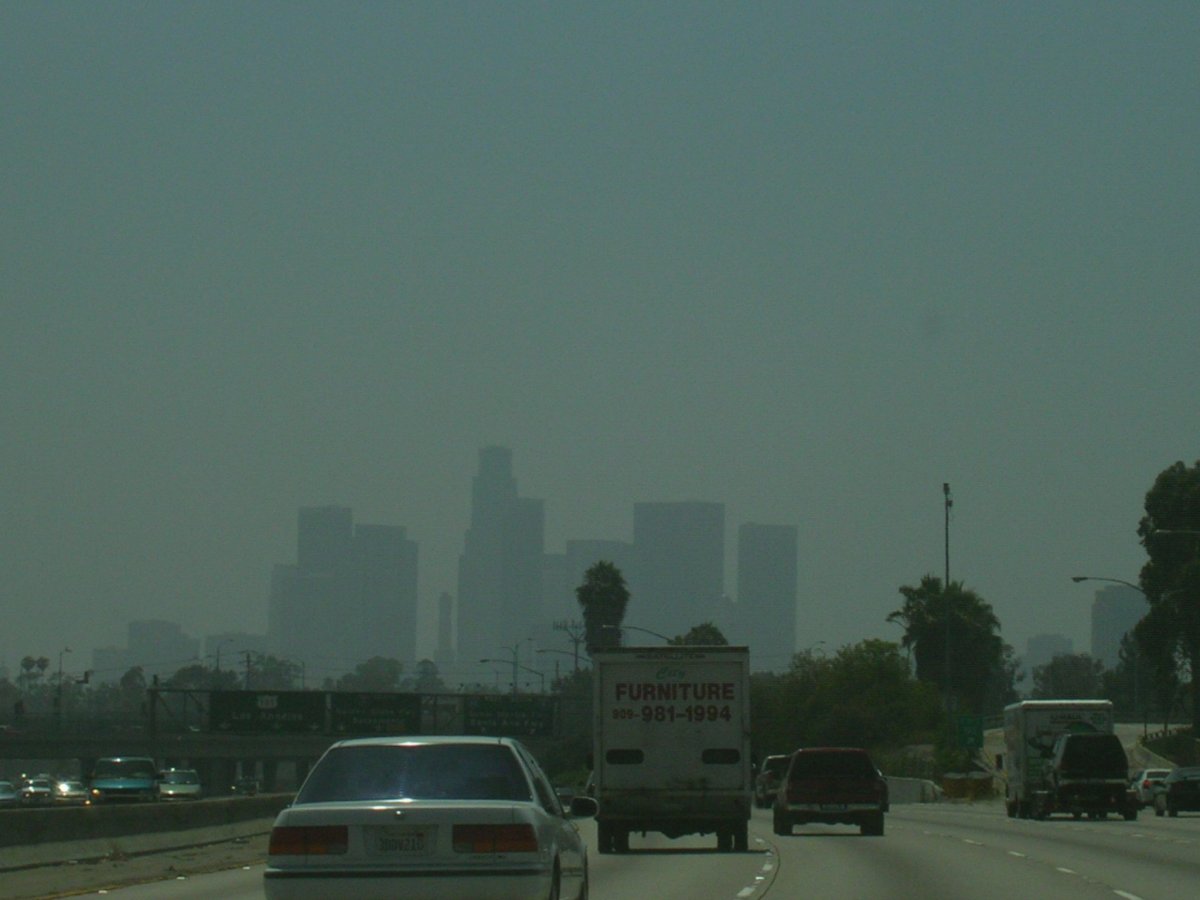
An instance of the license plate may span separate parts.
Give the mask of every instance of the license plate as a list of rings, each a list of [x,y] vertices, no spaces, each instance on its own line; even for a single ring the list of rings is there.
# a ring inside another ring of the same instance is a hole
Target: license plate
[[[374,830],[371,846],[374,853],[380,855],[416,855],[428,852],[432,847],[432,834],[424,829],[405,827],[383,827]]]

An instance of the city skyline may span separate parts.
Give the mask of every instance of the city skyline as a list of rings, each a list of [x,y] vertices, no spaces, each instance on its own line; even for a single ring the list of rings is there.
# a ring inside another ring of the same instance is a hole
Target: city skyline
[[[479,447],[511,447],[523,497],[542,499],[545,548],[561,554],[575,537],[632,543],[634,502],[721,502],[729,539],[740,522],[796,525],[800,647],[901,637],[886,617],[901,604],[900,587],[943,572],[943,483],[953,486],[949,571],[991,604],[1011,645],[1056,632],[1086,647],[1092,591],[1072,575],[1136,580],[1146,558],[1136,533],[1145,494],[1165,467],[1198,458],[1200,119],[1197,115],[1200,8],[1193,4],[782,3],[500,4],[2,4],[0,287],[0,600],[12,624],[0,637],[0,659],[12,669],[25,654],[56,659],[63,647],[120,645],[129,621],[177,621],[186,633],[265,628],[272,564],[293,558],[298,508],[345,505],[363,522],[394,523],[420,546],[421,647],[435,648],[438,596],[455,588]],[[724,591],[737,574],[727,539]]]

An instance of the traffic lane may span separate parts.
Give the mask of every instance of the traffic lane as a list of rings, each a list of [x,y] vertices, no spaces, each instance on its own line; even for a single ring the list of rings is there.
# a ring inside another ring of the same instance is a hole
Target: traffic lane
[[[931,833],[923,823],[906,821],[904,817],[889,815],[883,837],[864,837],[848,826],[799,826],[791,836],[774,836],[779,866],[773,884],[763,896],[771,900],[803,896],[908,900],[917,896],[925,900],[1010,900],[1014,897],[1054,900],[1114,900],[1114,891],[1109,885],[1036,859],[1015,856],[988,846],[985,842]]]
[[[221,871],[207,873],[180,875],[153,882],[71,894],[70,896],[95,896],[118,897],[124,900],[211,900],[218,897],[222,900],[263,900],[262,881],[264,866],[260,864]]]
[[[752,896],[761,896],[774,877],[776,859],[769,840],[770,821],[766,822],[765,834],[757,827],[751,827],[749,849],[744,852],[717,852],[715,835],[668,838],[656,832],[630,835],[630,852],[620,854],[599,854],[596,850],[595,821],[580,821],[580,829],[589,847],[590,900],[744,900]]]
[[[1200,820],[1178,827],[1180,820],[1142,819],[1129,823],[1118,818],[1096,821],[1053,818],[1045,821],[1008,819],[1001,808],[974,806],[908,806],[893,809],[893,822],[918,829],[931,840],[968,843],[1020,859],[1026,859],[1112,887],[1114,892],[1146,899],[1176,897],[1193,891],[1188,886],[1200,883]]]

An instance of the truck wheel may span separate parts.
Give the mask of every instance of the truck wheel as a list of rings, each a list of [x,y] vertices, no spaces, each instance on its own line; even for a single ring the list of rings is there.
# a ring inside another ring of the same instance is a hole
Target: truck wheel
[[[597,848],[599,853],[604,854],[609,854],[613,852],[613,841],[612,826],[606,822],[597,822]]]
[[[792,835],[792,825],[787,821],[776,811],[773,816],[773,830],[776,835]]]
[[[884,833],[884,814],[881,812],[870,815],[871,817],[863,821],[860,826],[860,834],[867,836],[882,836]]]
[[[744,822],[738,825],[734,831],[734,844],[733,848],[735,852],[748,852],[748,824]]]

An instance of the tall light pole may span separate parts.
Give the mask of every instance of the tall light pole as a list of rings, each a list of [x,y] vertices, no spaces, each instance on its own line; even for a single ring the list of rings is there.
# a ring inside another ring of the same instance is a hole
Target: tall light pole
[[[642,632],[659,638],[668,643],[671,643],[673,639],[661,633],[652,630],[637,626],[623,624],[621,625],[604,625],[602,629],[607,630],[627,631],[628,630]]]
[[[61,730],[63,715],[63,700],[64,696],[63,687],[63,654],[72,652],[70,647],[65,647],[59,652],[58,659],[58,678],[56,698],[56,727]]]
[[[944,611],[944,679],[945,700],[947,712],[952,711],[953,705],[951,694],[951,652],[950,648],[951,632],[950,584],[950,533],[949,529],[950,515],[953,502],[949,483],[943,483],[944,505],[944,537],[945,559],[945,578],[943,587]]]

